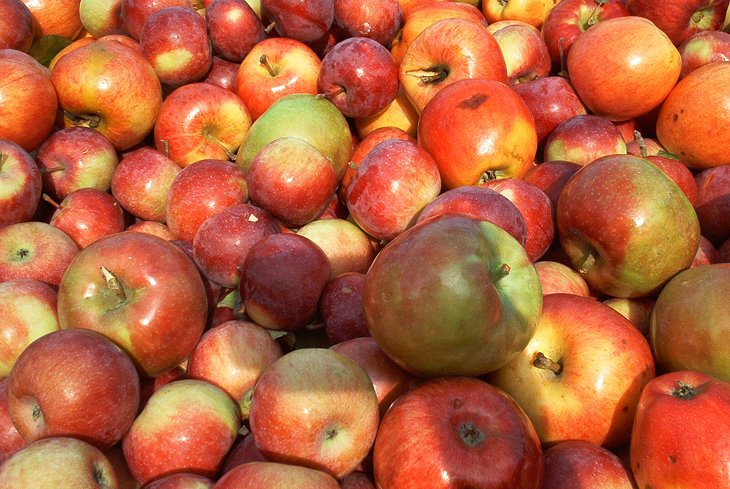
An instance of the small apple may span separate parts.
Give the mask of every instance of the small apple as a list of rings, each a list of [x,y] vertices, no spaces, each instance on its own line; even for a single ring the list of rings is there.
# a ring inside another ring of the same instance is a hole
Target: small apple
[[[30,220],[34,215],[40,202],[42,187],[42,178],[39,169],[31,155],[19,145],[9,140],[0,139],[0,228],[12,224]]]

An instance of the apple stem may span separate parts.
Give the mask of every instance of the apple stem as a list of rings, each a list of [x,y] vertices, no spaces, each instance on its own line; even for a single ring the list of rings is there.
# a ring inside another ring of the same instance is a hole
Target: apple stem
[[[169,144],[167,140],[161,140],[160,142],[163,148],[163,152],[165,156],[169,159],[170,154],[169,153]]]
[[[643,157],[647,157],[648,153],[646,145],[642,135],[641,135],[640,131],[636,130],[634,130],[634,136],[639,146],[641,156]]]
[[[353,161],[349,161],[347,165],[348,165],[349,168],[354,170],[358,170],[359,166]]]
[[[42,416],[42,412],[40,406],[41,405],[36,404],[33,408],[32,413],[32,417],[33,421],[37,422]]]
[[[270,33],[275,29],[276,23],[277,22],[272,22],[264,28],[264,32],[268,35]]]
[[[126,299],[126,295],[123,288],[118,280],[115,275],[102,265],[100,269],[103,278],[109,288],[120,300],[120,302],[124,302]]]
[[[73,114],[68,111],[64,110],[64,114],[74,125],[88,127],[94,129],[100,125],[101,121],[101,117],[95,114],[86,115],[80,116]]]
[[[420,70],[415,70],[407,71],[406,74],[407,75],[416,77],[420,79],[422,83],[429,84],[437,83],[445,79],[448,75],[448,71],[443,67],[439,66],[436,66],[431,68]]]
[[[217,144],[225,153],[227,157],[230,161],[234,161],[236,158],[236,154],[224,145],[222,141],[219,140],[219,139],[212,136],[208,136],[208,140],[209,139]]]
[[[96,464],[94,464],[93,469],[93,477],[97,484],[100,488],[104,488],[109,487],[109,483],[106,479],[102,468]]]
[[[324,99],[330,100],[338,95],[346,92],[345,88],[341,86],[338,85],[336,88],[331,90],[327,92],[321,93],[316,94],[315,97],[317,99],[321,99],[326,98]]]
[[[672,396],[679,399],[684,400],[688,400],[693,398],[699,394],[701,390],[692,386],[681,381],[677,381],[677,388],[672,391]]]
[[[508,264],[504,263],[499,268],[496,272],[493,278],[495,282],[500,280],[508,276],[511,271],[511,267]]]
[[[49,194],[43,193],[42,196],[43,200],[44,200],[49,203],[54,207],[57,209],[59,209],[61,208],[60,204],[59,204],[48,195]]]
[[[278,70],[276,68],[270,61],[267,55],[266,54],[262,54],[259,59],[259,63],[263,65],[267,70],[272,77],[276,76],[278,74]]]
[[[558,47],[560,62],[560,70],[558,75],[565,78],[569,78],[567,70],[567,65],[564,47],[565,38],[561,37],[558,41]]]
[[[56,172],[65,170],[65,166],[54,166],[56,167],[45,168],[41,168],[40,171],[43,174],[47,174],[54,173]]]
[[[583,26],[582,26],[584,31],[593,26],[597,21],[596,16],[603,4],[607,3],[610,0],[595,0],[597,5],[593,10],[591,14]]]
[[[538,368],[552,371],[556,375],[560,375],[562,371],[562,365],[545,356],[542,352],[537,352],[533,358],[532,365]]]
[[[8,155],[5,153],[0,153],[0,171],[2,171],[2,168],[6,162],[8,158]]]

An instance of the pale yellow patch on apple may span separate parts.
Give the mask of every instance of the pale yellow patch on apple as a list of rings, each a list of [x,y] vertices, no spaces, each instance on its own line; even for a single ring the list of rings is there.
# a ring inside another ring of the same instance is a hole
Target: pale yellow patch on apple
[[[36,339],[61,328],[60,327],[55,311],[38,303],[37,299],[27,296],[15,297],[13,307],[18,317],[23,318],[28,328],[26,342],[26,346]],[[9,346],[19,341],[15,337],[18,332],[10,327],[3,327],[0,331],[0,378],[8,376],[21,351]]]
[[[189,63],[194,59],[194,55],[188,50],[184,48],[177,48],[161,54],[155,57],[152,64],[157,74],[163,76],[173,74],[179,70],[180,68]]]

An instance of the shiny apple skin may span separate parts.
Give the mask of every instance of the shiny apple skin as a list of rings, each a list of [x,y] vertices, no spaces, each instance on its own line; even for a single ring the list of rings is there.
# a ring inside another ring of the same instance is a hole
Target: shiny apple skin
[[[30,220],[36,211],[40,201],[42,189],[42,177],[38,167],[32,156],[18,144],[8,140],[0,140],[0,191],[3,195],[0,199],[0,228],[12,224]]]
[[[649,19],[668,36],[675,45],[679,45],[689,37],[697,32],[721,30],[729,4],[728,0],[671,0],[667,1],[645,0],[627,0],[626,5],[630,14],[643,17]]]
[[[29,51],[33,42],[33,17],[31,12],[25,3],[20,0],[0,0],[0,20],[0,49],[10,48],[25,52]]]

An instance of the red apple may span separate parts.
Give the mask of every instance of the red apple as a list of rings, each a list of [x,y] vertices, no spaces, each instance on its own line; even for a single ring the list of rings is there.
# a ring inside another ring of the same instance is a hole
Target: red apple
[[[151,234],[168,241],[174,240],[175,238],[166,225],[157,221],[137,221],[126,228],[126,231],[135,232],[141,232]]]
[[[334,24],[345,33],[346,37],[367,37],[384,46],[389,46],[402,25],[402,11],[398,0],[379,0],[372,2],[362,2],[358,0],[334,0]]]
[[[549,53],[544,39],[538,29],[532,25],[518,20],[502,20],[489,25],[486,29],[492,34],[499,45],[506,64],[508,81],[510,85],[515,85],[536,79],[545,77],[549,75],[552,67]]]
[[[21,0],[0,0],[0,49],[4,49],[8,48],[26,52],[30,50],[33,40],[33,17],[31,12],[27,5]]]
[[[10,418],[8,410],[8,400],[7,387],[8,381],[7,377],[3,377],[0,381],[0,465],[8,458],[28,444],[20,434]]]
[[[326,0],[318,2],[291,2],[280,0],[261,0],[262,12],[263,17],[271,20],[273,27],[280,36],[295,39],[302,42],[309,43],[316,41],[324,37],[334,20],[334,0]]]
[[[59,204],[50,221],[51,225],[60,229],[70,236],[81,250],[101,238],[116,233],[124,231],[125,227],[125,218],[123,210],[115,198],[110,194],[94,188],[81,188],[72,192]]]
[[[730,61],[730,33],[721,31],[709,30],[702,30],[688,37],[683,43],[678,46],[678,49],[682,58],[682,69],[680,75],[680,80],[699,67],[709,63]]]
[[[22,0],[31,12],[33,19],[33,27],[34,37],[36,40],[47,36],[59,36],[68,39],[74,39],[79,35],[82,29],[79,13],[79,0]]]
[[[335,345],[351,339],[370,336],[362,307],[362,298],[366,277],[364,273],[352,272],[346,272],[333,278],[327,283],[319,301],[318,310],[323,322],[326,335],[331,344]]]
[[[228,472],[240,465],[250,462],[260,462],[267,461],[255,445],[255,441],[250,431],[246,429],[246,432],[239,435],[228,453],[220,470],[219,475],[219,479]]]
[[[323,471],[295,465],[260,461],[256,461],[237,466],[220,478],[213,488],[218,489],[253,489],[265,487],[269,489],[303,489],[307,488],[328,489],[340,489],[340,485],[335,478]]]
[[[226,89],[236,94],[237,73],[240,67],[240,63],[235,63],[227,61],[217,56],[213,56],[211,67],[207,74],[201,81],[206,83],[210,83]]]
[[[653,156],[647,156],[646,159],[658,167],[678,185],[694,208],[698,205],[699,192],[697,180],[691,171],[682,162],[672,158],[658,154]]]
[[[543,161],[568,161],[584,166],[603,156],[618,154],[627,154],[626,143],[618,128],[607,119],[590,114],[581,114],[570,117],[558,124],[545,139]]]
[[[669,0],[665,1],[647,0],[627,0],[626,5],[631,15],[647,18],[666,34],[675,45],[679,45],[689,37],[697,32],[718,30],[722,27],[729,4],[728,0]]]
[[[171,474],[155,480],[146,485],[144,489],[211,489],[214,485],[214,481],[207,477],[191,473],[183,472],[181,473]]]
[[[191,0],[121,0],[121,9],[120,13],[122,18],[124,27],[128,34],[135,39],[139,41],[144,24],[149,16],[161,9],[174,6],[185,7],[192,9],[192,5]]]
[[[543,296],[558,293],[565,293],[588,297],[590,296],[590,290],[587,283],[579,273],[563,263],[547,260],[536,261],[534,265],[540,279]]]
[[[211,43],[215,54],[228,61],[240,63],[255,45],[265,39],[266,35],[262,21],[248,3],[243,0],[217,0],[210,3],[205,10],[205,18]]]
[[[364,232],[359,226],[348,220],[337,218],[315,220],[306,224],[297,230],[297,233],[315,242],[324,252],[327,256],[331,267],[331,279],[348,272],[354,272],[365,273],[378,252],[373,245],[373,239]]]
[[[642,298],[608,298],[602,302],[618,312],[631,322],[648,340],[649,334],[650,320],[651,314],[655,304],[655,299],[651,297],[646,297]]]
[[[567,440],[551,447],[543,452],[544,466],[544,475],[541,489],[636,489],[630,468],[626,466],[616,454],[596,444],[582,440]]]
[[[42,179],[40,171],[33,158],[27,151],[17,144],[8,140],[0,139],[0,228],[12,224],[30,220],[36,212],[40,201],[42,188]]]
[[[700,244],[695,257],[690,267],[704,266],[710,264],[718,263],[720,259],[719,251],[715,247],[708,239],[701,235],[700,240]]]
[[[551,161],[542,163],[531,168],[524,177],[524,180],[534,185],[542,190],[547,194],[551,201],[554,213],[557,209],[557,205],[559,196],[563,188],[567,182],[582,166],[571,162],[563,161]]]
[[[702,234],[718,245],[730,237],[730,222],[728,218],[730,210],[730,165],[724,165],[704,170],[695,176],[698,192],[697,202],[695,206]]]

